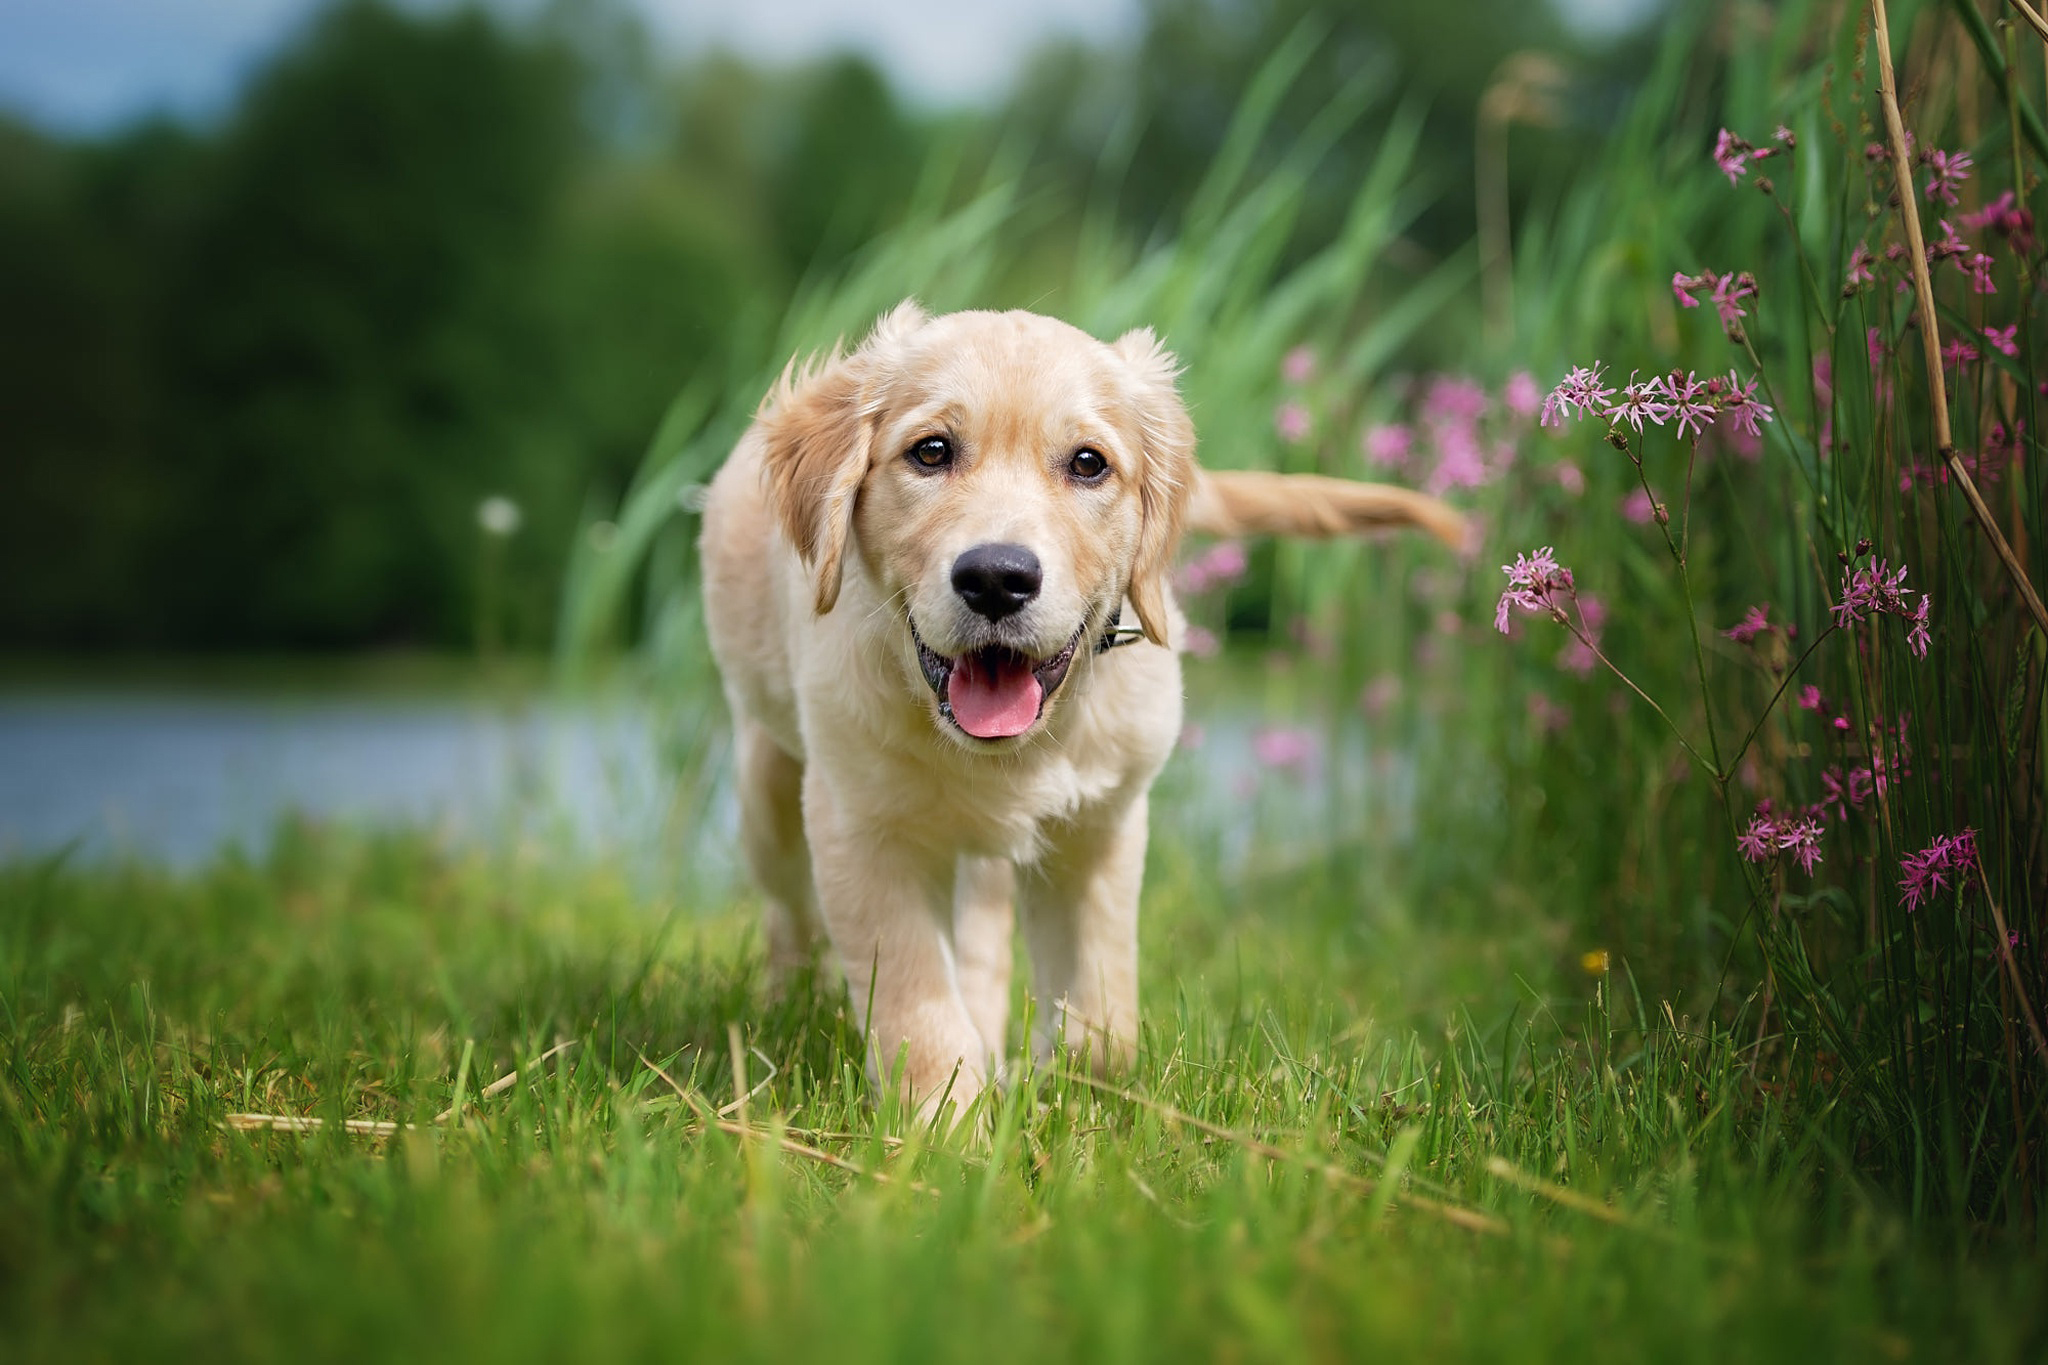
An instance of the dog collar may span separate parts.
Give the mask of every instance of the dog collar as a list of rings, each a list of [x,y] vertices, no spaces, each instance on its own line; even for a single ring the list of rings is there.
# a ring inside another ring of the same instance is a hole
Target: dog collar
[[[1111,623],[1095,644],[1094,654],[1101,655],[1116,647],[1137,643],[1145,634],[1141,628],[1123,627],[1114,623],[1121,620],[1123,608],[1121,601]]]

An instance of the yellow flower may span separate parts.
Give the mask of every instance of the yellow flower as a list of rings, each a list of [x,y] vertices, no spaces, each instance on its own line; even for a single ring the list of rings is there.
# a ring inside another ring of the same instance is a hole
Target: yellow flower
[[[1589,974],[1599,976],[1606,975],[1610,967],[1610,956],[1606,949],[1596,949],[1585,952],[1580,958],[1580,964],[1583,970]]]

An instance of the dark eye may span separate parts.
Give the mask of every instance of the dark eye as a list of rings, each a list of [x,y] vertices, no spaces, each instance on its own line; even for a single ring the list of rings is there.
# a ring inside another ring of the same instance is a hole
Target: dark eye
[[[1095,450],[1084,448],[1075,453],[1069,462],[1068,469],[1071,476],[1080,481],[1088,483],[1098,482],[1107,474],[1109,467],[1105,457]]]
[[[936,471],[951,465],[954,454],[952,444],[946,438],[934,436],[922,439],[912,445],[906,456],[919,468],[929,471]]]

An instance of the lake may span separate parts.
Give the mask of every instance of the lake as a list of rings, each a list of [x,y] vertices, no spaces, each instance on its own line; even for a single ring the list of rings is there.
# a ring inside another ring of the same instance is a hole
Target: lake
[[[289,815],[359,828],[428,827],[450,842],[544,841],[591,856],[625,858],[652,876],[673,877],[678,866],[707,891],[729,886],[737,875],[735,806],[726,779],[722,712],[703,719],[710,746],[705,790],[683,812],[652,713],[621,696],[564,698],[532,686],[513,693],[463,689],[65,685],[0,688],[0,858],[69,849],[74,858],[131,857],[188,869],[232,846],[259,857]],[[1327,835],[1333,793],[1346,808],[1406,812],[1413,764],[1370,749],[1355,717],[1333,727],[1265,726],[1245,704],[1190,706],[1190,731],[1157,790],[1154,821],[1209,841],[1227,867],[1280,842],[1302,843]]]

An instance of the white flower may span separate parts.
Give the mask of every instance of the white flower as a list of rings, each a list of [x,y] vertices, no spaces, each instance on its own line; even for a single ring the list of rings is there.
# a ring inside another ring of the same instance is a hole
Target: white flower
[[[478,505],[476,514],[479,527],[487,534],[498,537],[508,537],[515,533],[522,524],[523,514],[517,503],[502,495],[492,495],[482,500]]]

